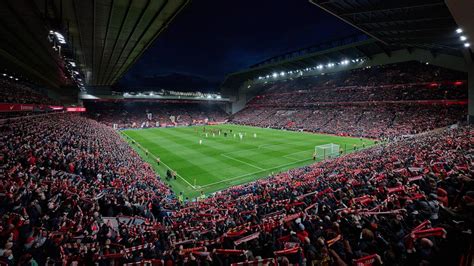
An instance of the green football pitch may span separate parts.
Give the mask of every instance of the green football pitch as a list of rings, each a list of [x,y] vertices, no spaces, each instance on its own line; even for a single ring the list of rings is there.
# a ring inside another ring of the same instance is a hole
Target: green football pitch
[[[171,185],[175,193],[182,192],[187,197],[197,197],[202,190],[207,194],[224,189],[228,187],[245,183],[279,172],[313,163],[312,155],[316,146],[333,143],[339,145],[345,152],[349,152],[374,145],[374,140],[347,137],[280,130],[227,124],[222,125],[142,129],[121,130],[122,135],[141,156],[152,165],[163,181]],[[174,170],[177,174],[176,180],[165,180],[167,169]],[[156,157],[160,157],[161,165],[156,164]],[[241,140],[239,136],[240,132],[243,136]]]

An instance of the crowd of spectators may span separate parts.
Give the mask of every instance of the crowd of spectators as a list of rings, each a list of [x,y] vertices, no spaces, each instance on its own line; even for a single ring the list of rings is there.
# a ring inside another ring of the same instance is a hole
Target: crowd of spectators
[[[236,123],[267,127],[295,129],[328,133],[332,134],[379,138],[411,134],[449,125],[465,118],[467,111],[467,91],[466,74],[416,62],[403,63],[366,68],[264,84],[259,88],[253,89],[262,91],[247,104],[245,109],[233,116],[232,121]]]
[[[304,107],[316,105],[323,103],[347,103],[358,102],[365,103],[369,102],[418,101],[430,101],[467,99],[467,83],[460,81],[455,81],[443,84],[441,83],[403,84],[399,84],[372,86],[358,86],[334,87],[312,87],[308,89],[298,89],[295,91],[287,91],[291,88],[299,88],[298,83],[289,85],[290,84],[276,84],[272,86],[263,94],[252,99],[248,106],[263,106]]]
[[[398,84],[419,84],[427,82],[440,83],[447,81],[463,81],[467,78],[465,73],[419,62],[409,61],[411,62],[373,66],[369,66],[352,70],[321,74],[316,76],[311,76],[298,79],[292,79],[298,84],[297,89],[310,89],[315,86],[320,87],[339,87],[362,86],[372,87],[376,86]],[[287,89],[281,90],[277,88],[272,89],[281,92]],[[272,87],[271,83],[267,83],[267,87]]]
[[[119,103],[105,102],[96,102],[92,103],[85,103],[90,117],[110,126],[116,124],[118,128],[142,128],[166,126],[177,126],[175,125],[185,126],[195,124],[201,124],[211,122],[225,122],[227,115],[220,106],[211,104],[189,103],[174,103],[152,102],[123,102]]]
[[[2,177],[0,181],[1,201],[0,210],[2,221],[0,228],[1,249],[0,254],[11,266],[25,260],[25,252],[40,265],[45,265],[49,256],[52,262],[60,263],[60,244],[73,240],[78,236],[83,239],[98,239],[103,225],[99,216],[113,216],[119,213],[139,215],[143,217],[150,217],[149,203],[153,200],[159,201],[164,197],[171,194],[169,188],[160,181],[149,165],[145,163],[121,137],[108,127],[93,120],[74,115],[64,114],[52,114],[5,121],[1,124],[0,161]]]
[[[163,124],[188,125],[202,121],[223,122],[227,117],[220,107],[190,103],[97,103],[87,106],[91,119],[75,114],[57,113],[0,120],[0,265],[142,265],[146,262],[157,265],[298,265],[464,265],[472,254],[474,215],[474,130],[471,126],[458,124],[446,128],[436,129],[454,123],[465,114],[465,105],[457,102],[465,98],[465,83],[455,85],[453,80],[463,80],[459,73],[421,64],[404,64],[339,73],[339,78],[330,78],[322,85],[309,80],[298,80],[269,86],[261,97],[257,97],[242,111],[231,119],[237,123],[378,138],[412,134],[416,135],[377,145],[368,149],[276,174],[260,180],[194,199],[175,194],[111,125],[116,124],[121,128],[158,126]],[[431,94],[429,89],[439,92],[441,86],[454,86],[442,96]],[[302,82],[309,84],[296,94],[287,94],[296,83],[298,91]],[[456,102],[448,104],[439,100],[452,100]]]
[[[7,119],[8,119],[25,116],[31,116],[36,114],[34,112],[26,111],[22,111],[20,112],[0,112],[0,120]]]
[[[0,125],[0,161],[2,177],[0,181],[0,258],[8,265],[37,265],[80,264],[118,265],[149,260],[168,265],[227,265],[249,261],[260,263],[276,260],[283,265],[347,265],[353,263],[361,265],[458,265],[467,253],[472,236],[474,197],[473,161],[473,129],[465,125],[430,132],[300,168],[291,170],[248,184],[234,187],[194,201],[179,200],[119,134],[110,127],[90,119],[71,114],[52,114],[39,117],[20,118]]]
[[[21,82],[11,80],[3,78],[0,78],[0,103],[30,104],[46,104],[57,105],[58,102],[41,93],[35,89]]]
[[[373,138],[392,138],[397,136],[414,134],[453,124],[465,118],[467,111],[466,105],[424,104],[382,104],[360,105],[351,104],[342,106],[338,105],[329,105],[301,108],[247,107],[232,118],[233,123],[265,127],[290,129],[341,135],[346,135]]]

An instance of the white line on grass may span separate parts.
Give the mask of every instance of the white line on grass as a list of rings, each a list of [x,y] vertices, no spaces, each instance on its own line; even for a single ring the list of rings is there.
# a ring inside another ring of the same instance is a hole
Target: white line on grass
[[[230,181],[235,179],[244,177],[260,173],[266,171],[283,167],[290,165],[296,164],[297,163],[307,161],[312,159],[304,159],[302,160],[296,161],[291,163],[285,164],[270,168],[264,169],[262,171],[258,171],[242,175],[230,178],[216,182],[207,184],[203,186],[199,187],[201,188],[205,188]]]
[[[304,151],[300,151],[292,153],[285,155],[281,156],[283,157],[294,160],[299,160],[297,159],[296,159],[289,156],[302,153],[304,152],[307,153],[309,152],[306,150]]]
[[[262,170],[266,170],[265,169],[254,165],[238,159],[232,157],[225,154],[220,154],[220,155],[230,159],[233,160],[243,163],[252,167],[255,168]]]
[[[281,143],[279,144],[264,144],[257,146],[259,147],[247,149],[241,150],[230,152],[222,153],[225,154],[233,154],[237,153],[246,152],[254,150],[265,149],[272,151],[276,151],[269,148],[265,148],[268,147],[275,146],[292,145],[292,143],[281,144]]]
[[[146,151],[146,149],[135,140],[127,134],[125,132],[121,131],[121,133],[125,135],[134,141],[142,150]],[[194,186],[176,172],[176,175],[180,178],[195,190],[196,190],[196,187]],[[174,170],[164,163],[160,161],[160,163],[161,163],[169,169],[173,171],[175,171]],[[157,157],[153,153],[149,152],[149,153],[156,161]]]
[[[263,148],[267,146],[272,146],[277,145],[279,144],[261,144],[263,145],[259,145],[257,149]]]

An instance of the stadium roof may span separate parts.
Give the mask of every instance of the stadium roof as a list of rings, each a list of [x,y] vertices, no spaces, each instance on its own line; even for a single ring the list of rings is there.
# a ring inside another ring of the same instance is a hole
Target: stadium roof
[[[27,77],[36,80],[53,87],[57,87],[61,84],[63,85],[66,81],[62,76],[61,66],[54,56],[54,52],[47,39],[48,30],[41,15],[38,11],[36,4],[32,1],[24,0],[5,0],[0,2],[0,59],[2,66],[9,74],[11,73],[23,79]]]
[[[394,1],[378,0],[359,0],[355,1],[341,0],[308,0],[312,3],[362,31],[377,40],[386,45],[404,47],[423,48],[437,51],[441,50],[445,53],[456,55],[460,55],[463,45],[459,40],[459,36],[455,32],[458,26],[446,5],[444,0],[398,0]]]
[[[4,67],[53,87],[60,87],[68,84],[67,77],[66,62],[73,59],[77,69],[85,81],[85,85],[111,85],[127,71],[186,4],[190,0],[96,0],[92,1],[74,0],[5,0],[0,2],[0,34],[1,38],[0,51],[0,58],[4,63]],[[48,38],[50,31],[60,33],[66,41],[60,57]]]
[[[365,58],[371,59],[374,54],[386,54],[389,58],[393,52],[402,49],[424,49],[435,55],[440,53],[460,58],[464,57],[469,62],[472,58],[472,52],[464,47],[464,42],[460,40],[460,34],[456,31],[460,25],[468,32],[472,30],[472,6],[469,8],[469,2],[473,5],[474,1],[447,1],[449,8],[443,0],[398,0],[394,1],[380,0],[309,0],[310,2],[362,31],[366,35],[360,36],[352,36],[339,40],[331,41],[268,59],[249,68],[229,75],[220,87],[227,91],[231,91],[246,81],[275,72],[316,67],[317,64],[325,64],[331,62],[339,62],[346,59]],[[456,2],[455,6],[450,2]],[[452,14],[454,7],[456,12]]]
[[[340,62],[344,60],[349,60],[357,58],[369,59],[374,55],[384,53],[390,56],[392,52],[395,48],[384,45],[375,39],[364,36],[351,36],[339,40],[335,40],[288,53],[280,56],[274,57],[250,67],[251,68],[230,74],[223,83],[223,87],[235,87],[250,79],[254,79],[259,76],[264,76],[276,71],[289,71],[299,69],[311,68],[321,64],[325,65],[332,62]]]

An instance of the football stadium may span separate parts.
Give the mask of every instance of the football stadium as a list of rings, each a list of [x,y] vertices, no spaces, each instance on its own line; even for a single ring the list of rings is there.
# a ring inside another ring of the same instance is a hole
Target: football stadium
[[[439,265],[474,266],[474,61],[474,1],[438,0],[244,0],[235,2],[211,0],[2,0],[0,4],[0,266],[29,265],[184,265],[272,266],[276,265],[315,266]]]
[[[191,197],[197,197],[201,191],[207,193],[254,180],[279,172],[325,159],[339,156],[341,152],[345,153],[362,149],[373,145],[374,141],[370,139],[363,140],[358,138],[296,132],[236,125],[221,125],[219,126],[203,126],[126,130],[120,131],[141,156],[152,165],[155,165],[156,172],[167,179],[175,192],[181,192]],[[161,158],[167,158],[162,163]]]

